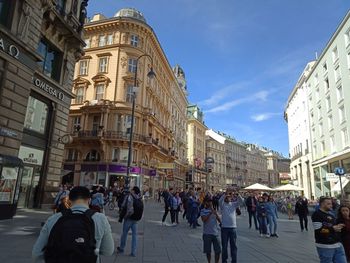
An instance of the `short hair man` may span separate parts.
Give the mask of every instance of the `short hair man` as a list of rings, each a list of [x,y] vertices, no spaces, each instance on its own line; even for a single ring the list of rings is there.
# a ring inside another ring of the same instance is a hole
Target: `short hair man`
[[[345,226],[344,224],[336,224],[336,219],[333,214],[329,213],[332,209],[332,199],[328,197],[320,197],[320,208],[313,213],[312,218],[315,234],[316,246],[319,257],[321,263],[345,263],[347,262],[343,245],[341,244],[339,235],[342,230]]]
[[[90,192],[86,187],[78,186],[72,189],[69,194],[69,199],[72,205],[70,210],[62,213],[57,213],[49,217],[47,221],[41,230],[39,237],[35,243],[32,251],[32,255],[35,261],[39,260],[43,258],[48,244],[50,241],[50,234],[56,224],[64,221],[66,216],[73,217],[81,215],[85,215],[88,217],[89,210]],[[91,218],[93,222],[94,236],[96,242],[94,252],[97,259],[99,255],[104,255],[109,256],[113,254],[114,250],[114,242],[110,225],[105,215],[101,213],[92,213]],[[75,240],[78,243],[83,243],[86,241],[80,237]],[[61,251],[65,249],[61,247],[52,247],[53,250]],[[64,260],[61,262],[70,262]],[[62,261],[54,261],[58,263]]]

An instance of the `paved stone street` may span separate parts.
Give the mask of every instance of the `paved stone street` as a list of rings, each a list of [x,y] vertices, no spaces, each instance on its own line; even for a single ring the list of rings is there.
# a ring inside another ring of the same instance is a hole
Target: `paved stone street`
[[[126,255],[119,255],[116,257],[102,257],[102,263],[129,262],[159,263],[170,262],[174,263],[187,262],[197,262],[202,263],[206,262],[205,258],[202,252],[201,228],[194,230],[189,228],[184,221],[179,227],[161,226],[160,220],[162,215],[162,205],[153,203],[151,200],[146,206],[144,219],[140,222],[138,232],[139,244],[138,253],[136,258],[132,258],[127,255],[130,251],[130,244],[127,245]],[[318,262],[314,245],[312,231],[300,233],[298,221],[289,221],[282,216],[279,220],[279,238],[261,238],[255,230],[249,230],[247,226],[247,217],[243,215],[238,218],[238,262],[295,263],[314,262]],[[8,220],[0,221],[0,262],[15,263],[27,263],[31,262],[31,248],[40,230],[40,222],[44,221],[50,214],[51,212],[27,210],[21,210],[13,220]],[[119,243],[121,229],[121,225],[117,221],[117,212],[107,213],[112,226],[116,244]]]

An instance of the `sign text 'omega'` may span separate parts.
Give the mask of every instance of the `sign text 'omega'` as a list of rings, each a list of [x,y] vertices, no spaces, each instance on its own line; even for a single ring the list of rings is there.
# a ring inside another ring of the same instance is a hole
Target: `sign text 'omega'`
[[[64,101],[65,97],[64,93],[59,91],[43,81],[35,77],[33,77],[33,81],[35,86],[41,89],[50,95],[53,96],[62,101]]]

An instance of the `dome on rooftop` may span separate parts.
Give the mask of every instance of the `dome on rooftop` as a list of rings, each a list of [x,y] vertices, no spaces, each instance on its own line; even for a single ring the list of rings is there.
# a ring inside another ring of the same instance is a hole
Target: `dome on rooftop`
[[[146,19],[144,17],[142,13],[134,8],[124,8],[120,10],[113,16],[116,17],[124,17],[133,18],[141,21],[146,23]]]

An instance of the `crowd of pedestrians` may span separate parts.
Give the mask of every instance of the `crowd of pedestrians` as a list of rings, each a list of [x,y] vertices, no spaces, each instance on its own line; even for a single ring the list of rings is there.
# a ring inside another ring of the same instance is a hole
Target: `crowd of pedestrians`
[[[120,242],[116,249],[116,253],[124,253],[129,230],[131,233],[131,251],[130,256],[137,257],[137,224],[142,218],[144,207],[143,200],[147,201],[150,197],[149,191],[141,192],[138,187],[133,187],[129,193],[122,188],[112,187],[108,189],[98,185],[87,188],[62,185],[54,201],[54,207],[55,214],[47,220],[33,249],[33,255],[35,259],[45,258],[45,262],[73,262],[97,262],[99,255],[111,255],[114,251],[114,244],[110,225],[104,214],[104,206],[109,202],[118,204],[119,214],[119,222],[123,223]],[[251,230],[252,226],[263,238],[278,237],[278,220],[280,212],[286,212],[289,219],[293,219],[294,215],[298,215],[301,231],[308,231],[309,202],[304,196],[294,197],[279,197],[263,193],[250,192],[240,193],[232,187],[228,187],[225,191],[215,192],[205,191],[200,188],[191,188],[184,190],[171,187],[167,189],[159,189],[154,196],[156,201],[164,204],[164,213],[161,219],[162,225],[169,226],[166,222],[169,214],[171,225],[175,227],[186,222],[189,228],[203,227],[203,251],[206,255],[207,261],[211,263],[213,249],[215,262],[237,262],[237,225],[236,218],[244,211],[248,211],[247,224]],[[350,262],[350,208],[346,205],[339,205],[336,199],[325,197],[320,199],[314,210],[312,217],[313,226],[315,233],[316,247],[321,263],[343,263]]]

